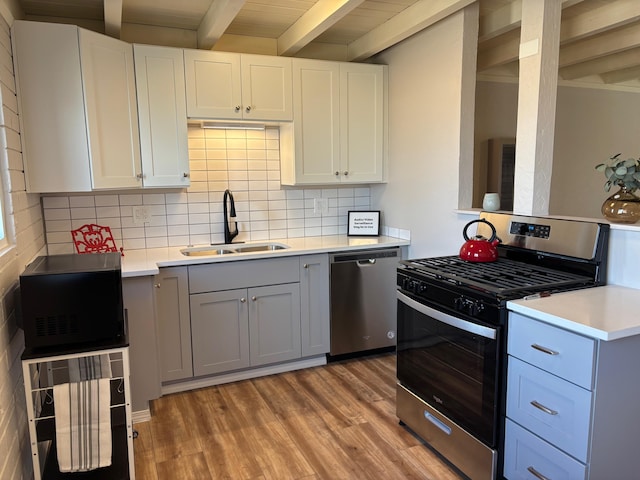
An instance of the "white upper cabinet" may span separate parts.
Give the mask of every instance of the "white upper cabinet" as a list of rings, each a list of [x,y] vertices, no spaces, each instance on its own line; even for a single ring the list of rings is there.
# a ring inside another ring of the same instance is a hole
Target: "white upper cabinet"
[[[293,131],[294,156],[282,156],[282,183],[286,185],[348,183],[372,183],[384,181],[385,115],[385,67],[381,65],[342,63],[300,59],[293,59],[294,122]],[[288,141],[286,128],[283,132],[284,141]]]
[[[21,127],[21,134],[27,190],[31,192],[69,192],[141,186],[141,167],[132,47],[127,43],[70,25],[17,21],[12,26],[14,58]]]
[[[186,80],[187,114],[190,118],[234,120],[279,121],[291,121],[293,117],[291,62],[290,58],[193,50],[185,50],[185,74]]]
[[[190,185],[187,135],[187,123],[183,53],[183,49],[142,45],[134,45],[135,68],[143,178],[143,187],[186,187]]]

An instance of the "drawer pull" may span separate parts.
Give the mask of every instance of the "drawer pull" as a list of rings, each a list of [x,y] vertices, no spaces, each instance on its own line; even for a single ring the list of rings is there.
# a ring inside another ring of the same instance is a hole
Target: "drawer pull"
[[[541,346],[537,344],[532,344],[531,347],[537,350],[550,355],[557,355],[560,353],[558,352],[545,347]]]
[[[532,466],[530,466],[526,468],[530,473],[540,480],[550,480],[550,479],[539,472]]]
[[[558,411],[553,410],[541,404],[535,400],[534,400],[530,402],[531,405],[547,414],[552,415],[557,415]]]
[[[424,418],[433,424],[438,428],[444,432],[445,434],[450,435],[452,431],[451,427],[448,426],[443,422],[428,412],[424,411]]]

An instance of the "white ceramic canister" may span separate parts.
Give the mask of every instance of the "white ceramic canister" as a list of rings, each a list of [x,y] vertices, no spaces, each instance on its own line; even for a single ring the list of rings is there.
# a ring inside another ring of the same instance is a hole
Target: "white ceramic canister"
[[[500,209],[500,199],[498,193],[485,193],[482,206],[484,211],[496,211]]]

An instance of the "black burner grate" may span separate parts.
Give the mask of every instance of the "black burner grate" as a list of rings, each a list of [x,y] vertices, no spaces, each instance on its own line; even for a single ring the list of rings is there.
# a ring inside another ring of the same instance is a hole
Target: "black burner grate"
[[[456,284],[469,286],[497,294],[511,294],[521,290],[526,291],[544,291],[588,283],[593,280],[588,277],[502,258],[494,262],[481,262],[477,263],[465,261],[456,256],[447,256],[406,261],[402,263],[421,272]]]

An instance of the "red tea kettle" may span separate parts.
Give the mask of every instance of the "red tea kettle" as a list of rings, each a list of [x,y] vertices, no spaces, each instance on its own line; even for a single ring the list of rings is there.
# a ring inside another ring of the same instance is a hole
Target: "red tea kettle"
[[[495,227],[491,223],[484,219],[478,219],[470,222],[464,227],[463,234],[465,241],[460,250],[459,255],[462,260],[473,262],[491,262],[497,260],[498,256],[497,246],[501,241],[497,236]],[[470,239],[467,234],[468,227],[474,223],[485,223],[492,229],[492,236],[488,240],[481,235],[477,235]]]

